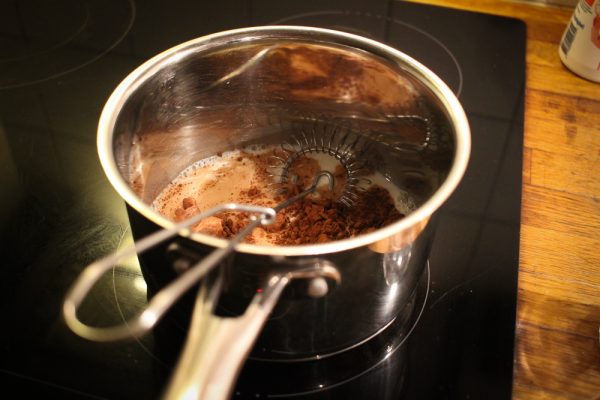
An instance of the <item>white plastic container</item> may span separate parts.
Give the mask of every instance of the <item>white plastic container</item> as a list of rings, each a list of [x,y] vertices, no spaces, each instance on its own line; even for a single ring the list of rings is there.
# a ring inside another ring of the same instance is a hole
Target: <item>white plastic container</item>
[[[596,82],[600,82],[600,0],[580,0],[574,11],[570,21],[562,37],[559,49],[559,54],[561,59],[565,66],[575,73],[585,78]]]

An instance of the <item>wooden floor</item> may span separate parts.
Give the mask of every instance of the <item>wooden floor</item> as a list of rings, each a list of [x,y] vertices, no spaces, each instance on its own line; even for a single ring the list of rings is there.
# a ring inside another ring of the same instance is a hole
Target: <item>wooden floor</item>
[[[470,0],[415,0],[419,2],[520,18],[527,23],[527,69],[521,246],[513,398],[518,399],[600,399],[600,348],[599,339],[600,317],[600,84],[592,83],[574,75],[561,64],[558,54],[558,44],[573,9],[557,8],[512,1]]]

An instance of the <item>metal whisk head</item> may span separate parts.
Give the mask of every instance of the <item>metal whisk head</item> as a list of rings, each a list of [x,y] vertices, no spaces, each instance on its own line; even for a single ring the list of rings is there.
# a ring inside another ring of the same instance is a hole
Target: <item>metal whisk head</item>
[[[363,176],[368,174],[368,170],[365,155],[369,148],[369,144],[364,137],[358,135],[345,126],[330,124],[315,119],[312,124],[308,126],[304,123],[301,127],[296,127],[297,133],[293,134],[289,140],[280,145],[282,151],[280,156],[273,156],[273,163],[271,164],[272,176],[282,188],[289,183],[294,183],[299,178],[293,174],[291,170],[295,162],[301,157],[319,154],[324,154],[334,158],[345,171],[346,179],[345,184],[338,201],[349,207],[353,205],[359,197],[357,193],[364,190],[372,181]]]

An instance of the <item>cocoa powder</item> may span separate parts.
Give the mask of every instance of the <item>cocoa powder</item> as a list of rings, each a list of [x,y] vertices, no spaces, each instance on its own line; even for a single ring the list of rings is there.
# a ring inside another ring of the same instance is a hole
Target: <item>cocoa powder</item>
[[[344,239],[373,231],[391,223],[403,217],[396,208],[387,190],[378,186],[372,186],[363,192],[359,192],[357,202],[351,207],[344,206],[330,198],[308,197],[294,204],[280,212],[283,222],[267,229],[272,229],[278,233],[274,244],[283,245],[296,245],[327,242]]]
[[[309,195],[277,213],[275,222],[271,225],[255,229],[252,235],[247,237],[245,241],[253,244],[256,240],[255,236],[268,236],[274,245],[299,245],[330,242],[352,237],[379,229],[402,218],[402,214],[397,210],[388,190],[380,186],[372,185],[365,189],[356,192],[356,200],[353,206],[347,207],[337,201],[346,178],[343,168],[337,168],[334,172],[336,187],[333,192],[322,186],[314,193]],[[270,154],[245,154],[236,161],[249,160],[257,166],[257,178],[250,188],[239,190],[238,195],[239,202],[248,204],[272,206],[300,192],[310,185],[319,168],[318,162],[311,158],[300,157],[290,169],[290,173],[300,177],[296,183],[286,185],[287,193],[275,195],[273,191],[266,190],[267,186],[273,180],[268,171]],[[247,213],[227,211],[205,220],[196,225],[192,230],[227,239],[233,237],[251,221]],[[189,218],[201,211],[197,206],[198,202],[192,198],[187,197],[182,200],[173,217],[179,221]]]

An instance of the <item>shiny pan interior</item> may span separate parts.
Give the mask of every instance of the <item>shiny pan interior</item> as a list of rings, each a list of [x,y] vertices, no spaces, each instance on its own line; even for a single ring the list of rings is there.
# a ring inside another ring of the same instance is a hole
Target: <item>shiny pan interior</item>
[[[166,228],[174,224],[151,208],[152,201],[181,171],[196,161],[227,151],[251,145],[279,144],[304,131],[314,138],[328,137],[332,130],[345,130],[360,145],[362,160],[411,195],[417,206],[413,212],[397,222],[368,234],[328,243],[298,246],[262,246],[241,243],[236,249],[241,252],[270,255],[298,255],[331,253],[367,245],[382,252],[395,251],[417,236],[432,214],[448,197],[460,181],[467,164],[470,144],[468,123],[459,102],[447,86],[427,68],[399,51],[374,41],[347,33],[315,28],[275,26],[229,31],[196,39],[170,49],[149,60],[134,71],[117,87],[104,108],[98,129],[98,148],[102,165],[111,183],[130,205],[147,218]],[[192,239],[211,246],[222,247],[226,241],[196,232]]]

